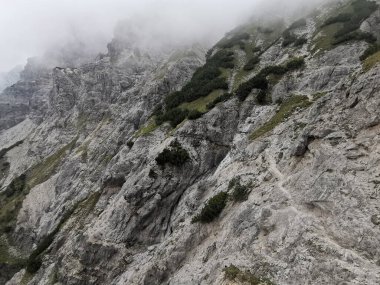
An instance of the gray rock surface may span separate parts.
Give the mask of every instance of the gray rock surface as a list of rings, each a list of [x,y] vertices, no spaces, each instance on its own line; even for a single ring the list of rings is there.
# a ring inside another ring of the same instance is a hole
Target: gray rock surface
[[[0,113],[0,150],[7,149],[2,159],[9,163],[0,182],[2,196],[16,178],[26,172],[29,188],[23,196],[12,233],[2,233],[0,247],[0,264],[4,256],[26,258],[51,236],[50,242],[41,255],[42,266],[33,276],[21,268],[12,268],[15,274],[8,284],[240,284],[225,278],[224,268],[233,265],[256,276],[268,278],[275,284],[380,284],[380,210],[378,201],[380,193],[380,65],[364,72],[359,57],[368,45],[363,42],[350,42],[315,55],[305,48],[281,48],[281,41],[277,41],[263,53],[260,65],[265,66],[282,63],[292,56],[305,55],[305,68],[284,75],[271,89],[271,99],[285,101],[295,95],[300,95],[311,103],[307,107],[296,109],[266,133],[252,140],[249,136],[268,122],[280,110],[277,104],[260,106],[251,95],[242,103],[235,97],[218,105],[197,120],[188,120],[173,129],[166,123],[149,132],[140,132],[149,125],[153,111],[168,93],[180,89],[204,61],[204,49],[197,46],[162,52],[153,56],[151,51],[132,48],[116,39],[108,45],[109,53],[77,67],[55,67],[42,75],[26,77],[0,95],[5,113]],[[230,199],[219,217],[210,224],[192,223],[193,216],[199,213],[208,199],[223,191],[232,191],[229,186],[231,180],[238,177],[249,189],[248,200],[238,203]],[[190,158],[183,166],[158,166],[155,158],[176,139],[189,154]],[[309,18],[306,27],[297,31],[312,40],[316,25],[314,18]],[[377,11],[365,29],[376,29]],[[246,78],[252,77],[258,70],[254,70]]]

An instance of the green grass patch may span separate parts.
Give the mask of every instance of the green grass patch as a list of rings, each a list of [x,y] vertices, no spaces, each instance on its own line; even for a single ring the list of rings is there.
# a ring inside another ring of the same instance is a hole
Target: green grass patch
[[[148,135],[154,131],[158,126],[155,121],[155,120],[154,116],[153,118],[149,119],[147,123],[144,125],[135,133],[134,138],[138,138],[139,137]]]
[[[248,270],[244,271],[241,270],[237,267],[233,265],[227,266],[229,267],[224,268],[225,278],[231,281],[233,281],[245,284],[254,285],[275,285],[271,281],[266,278],[260,277],[258,277],[253,274]]]
[[[273,130],[277,126],[291,116],[297,108],[307,108],[313,103],[309,101],[308,96],[301,96],[295,95],[290,98],[281,104],[280,109],[269,121],[255,131],[250,135],[250,140],[254,140],[260,137]]]
[[[319,34],[314,37],[313,42],[314,46],[312,50],[313,53],[318,51],[321,52],[331,49],[333,45],[335,39],[335,35],[338,31],[343,25],[344,24],[339,23],[335,23],[330,25],[326,26],[321,29]]]
[[[368,71],[372,68],[378,63],[380,62],[380,51],[379,51],[374,54],[371,55],[364,60],[363,65],[363,70],[367,72]]]
[[[203,97],[202,97],[194,101],[188,103],[184,103],[179,106],[180,108],[185,109],[189,111],[195,110],[203,113],[206,112],[207,112],[207,105],[212,102],[217,98],[223,94],[225,92],[222,90],[215,90],[208,95],[209,96]]]

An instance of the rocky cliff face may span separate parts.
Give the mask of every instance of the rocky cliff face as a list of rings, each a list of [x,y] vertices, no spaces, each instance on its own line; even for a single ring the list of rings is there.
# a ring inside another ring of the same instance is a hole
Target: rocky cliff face
[[[109,52],[93,61],[76,67],[57,67],[42,73],[30,66],[29,75],[1,94],[0,141],[0,284],[15,284],[380,284],[380,211],[378,201],[380,178],[380,69],[376,47],[369,35],[376,38],[380,32],[379,10],[373,9],[360,22],[360,29],[354,30],[355,36],[343,41],[334,35],[347,21],[325,24],[338,11],[350,11],[355,1],[324,8],[303,20],[291,25],[278,22],[265,25],[249,24],[230,33],[208,52],[206,62],[203,49],[196,46],[157,53],[137,49],[116,39],[108,46]],[[174,110],[167,96],[182,89],[177,95],[184,97],[201,93],[195,86],[187,92],[186,82],[193,82],[215,66],[222,69],[217,79],[223,79],[228,85],[192,100],[182,100]],[[370,45],[374,50],[369,56],[360,58]],[[177,109],[186,110],[188,119],[178,120],[183,114]],[[219,59],[219,54],[231,55]]]

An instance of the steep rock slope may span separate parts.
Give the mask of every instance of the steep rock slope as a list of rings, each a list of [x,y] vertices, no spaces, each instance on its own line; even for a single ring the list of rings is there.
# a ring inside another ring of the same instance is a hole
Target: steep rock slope
[[[109,46],[109,54],[99,56],[96,61],[73,68],[54,68],[49,76],[30,81],[24,79],[1,95],[14,100],[9,108],[30,102],[38,107],[25,110],[17,120],[9,119],[14,113],[2,115],[1,119],[11,121],[0,134],[1,150],[0,283],[16,284],[378,284],[380,280],[379,224],[378,192],[380,183],[380,113],[378,49],[375,42],[380,30],[379,12],[370,1],[339,2],[289,26],[281,21],[264,25],[251,24],[240,27],[230,33],[208,52],[205,66],[193,73],[204,62],[202,49],[197,47],[162,53],[143,52],[116,38]],[[345,16],[335,19],[339,13],[363,13],[353,24]],[[372,46],[371,54],[361,56]]]

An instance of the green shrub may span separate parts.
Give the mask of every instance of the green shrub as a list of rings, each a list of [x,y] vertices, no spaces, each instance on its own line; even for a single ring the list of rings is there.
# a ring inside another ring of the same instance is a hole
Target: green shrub
[[[131,140],[130,139],[127,143],[127,146],[130,148],[132,148],[134,144],[135,143]]]
[[[197,110],[191,110],[188,115],[188,119],[191,120],[195,120],[199,118],[203,115],[203,113]]]
[[[268,87],[268,80],[263,76],[259,74],[254,77],[246,82],[240,85],[236,93],[237,96],[240,101],[244,101],[246,99],[253,89],[259,89],[266,90]]]
[[[188,153],[180,144],[176,139],[175,141],[174,141],[170,144],[169,148],[165,148],[162,153],[159,154],[155,160],[156,160],[157,164],[161,166],[165,166],[166,164],[170,164],[176,166],[181,166],[187,161],[191,158],[190,157]]]
[[[206,203],[206,204],[199,214],[194,217],[192,221],[193,222],[209,223],[216,219],[220,214],[225,207],[227,202],[228,195],[227,192],[220,192],[220,193],[214,196],[209,200]]]
[[[235,186],[233,191],[232,194],[232,199],[236,202],[242,202],[247,200],[249,195],[249,187],[246,185],[240,185],[240,182],[239,184]]]
[[[258,104],[261,105],[266,105],[267,103],[267,94],[266,90],[260,90],[258,94],[257,95],[256,99]]]
[[[256,65],[260,62],[260,58],[257,56],[255,56],[249,60],[243,68],[245,71],[249,71],[254,69]]]
[[[299,57],[291,59],[285,64],[287,70],[291,71],[294,70],[298,69],[304,66],[305,62],[303,57]]]
[[[282,75],[286,74],[288,70],[287,70],[286,66],[278,65],[274,65],[276,66],[268,66],[262,69],[259,74],[261,76],[266,77],[271,74],[276,75]]]
[[[240,184],[240,177],[235,177],[229,181],[228,190],[229,190],[233,189],[236,185]]]
[[[230,181],[228,186],[228,190],[231,190],[232,188],[232,192],[231,197],[233,201],[238,202],[242,202],[247,200],[250,191],[249,190],[251,186],[252,185],[241,185],[240,181],[240,177],[235,177]]]
[[[170,109],[166,112],[163,114],[159,116],[157,116],[155,120],[157,125],[160,125],[165,122],[170,122],[170,123],[172,127],[176,127],[179,124],[184,120],[185,120],[187,116],[189,111],[185,109],[175,108],[174,109]]]

